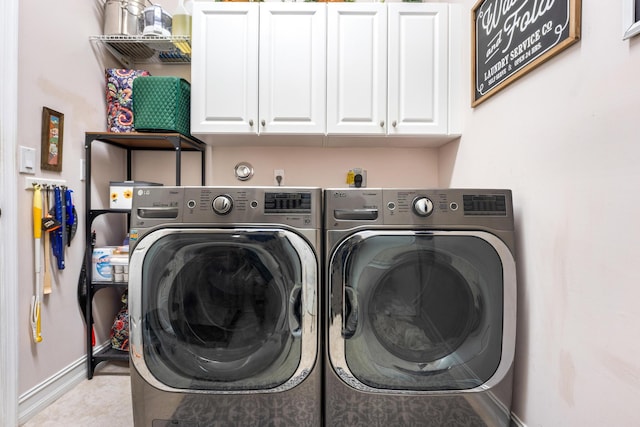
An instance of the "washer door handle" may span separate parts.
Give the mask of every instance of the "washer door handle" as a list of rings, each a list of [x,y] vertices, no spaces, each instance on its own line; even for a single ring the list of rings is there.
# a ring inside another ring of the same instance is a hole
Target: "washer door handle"
[[[353,288],[345,286],[344,289],[345,306],[344,311],[344,322],[342,330],[342,336],[346,339],[353,337],[357,329],[359,309],[358,309],[357,292]]]
[[[293,336],[298,337],[302,336],[301,324],[302,326],[302,285],[296,285],[291,292],[289,298],[289,310],[288,317],[289,327],[291,332]]]

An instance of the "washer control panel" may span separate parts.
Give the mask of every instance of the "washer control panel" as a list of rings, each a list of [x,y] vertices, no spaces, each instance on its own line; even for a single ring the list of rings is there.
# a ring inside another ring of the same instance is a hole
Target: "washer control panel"
[[[183,222],[188,223],[221,223],[225,224],[236,223],[277,223],[302,227],[314,227],[316,223],[320,223],[322,209],[321,189],[312,187],[239,187],[184,187],[185,208],[183,214]]]
[[[433,221],[433,214],[441,215],[444,212],[448,212],[446,204],[448,201],[448,197],[437,193],[432,190],[423,190],[405,189],[391,190],[383,189],[382,195],[386,208],[385,213],[385,223],[405,222],[414,223],[421,223],[428,218]]]
[[[290,214],[294,213],[305,214],[311,214],[313,205],[311,192],[297,191],[293,192],[283,191],[267,191],[262,195],[258,195],[247,204],[242,202],[240,209],[244,210],[247,206],[251,209],[256,209],[263,206],[263,213],[268,214]],[[222,194],[214,197],[211,206],[213,212],[219,215],[226,215],[230,213],[234,207],[234,200],[232,196],[228,194]],[[197,205],[197,201],[192,199],[187,201],[187,207],[194,209]],[[240,194],[238,199],[242,201],[246,201],[245,194]],[[262,200],[257,199],[262,196]]]
[[[322,213],[322,189],[315,187],[228,187],[206,186],[181,187],[173,186],[155,186],[138,189],[139,194],[135,194],[132,203],[132,227],[148,228],[164,224],[218,224],[223,226],[269,224],[280,224],[296,228],[312,229],[321,227]]]

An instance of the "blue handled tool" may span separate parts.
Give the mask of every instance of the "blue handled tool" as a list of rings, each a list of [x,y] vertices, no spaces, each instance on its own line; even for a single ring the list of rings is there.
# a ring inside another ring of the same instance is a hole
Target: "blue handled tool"
[[[64,251],[63,236],[65,227],[61,227],[53,231],[52,246],[53,253],[57,260],[57,267],[61,270],[65,268]],[[58,223],[65,224],[63,217],[63,209],[61,188],[57,186],[54,189],[55,218]]]
[[[66,245],[69,246],[71,241],[75,235],[77,228],[77,213],[74,205],[72,200],[72,196],[73,190],[66,188],[65,191],[66,225],[65,229],[66,235]]]
[[[66,192],[67,186],[62,186],[60,190],[60,195],[61,217],[63,226],[62,233],[62,246],[63,260],[64,258],[64,251],[67,244],[67,234],[66,230],[67,228],[66,223],[67,219],[66,206]]]

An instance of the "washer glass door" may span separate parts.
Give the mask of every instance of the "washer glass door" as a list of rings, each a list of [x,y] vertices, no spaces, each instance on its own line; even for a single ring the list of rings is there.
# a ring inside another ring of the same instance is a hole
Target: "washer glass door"
[[[487,233],[466,234],[461,232],[365,231],[350,236],[339,245],[331,257],[329,272],[330,318],[329,344],[331,361],[337,373],[347,382],[360,388],[427,391],[472,389],[488,381],[497,370],[501,360],[503,325],[503,260],[494,246],[503,242],[490,243],[485,237],[492,236]],[[511,256],[502,244],[502,253]]]
[[[141,352],[144,363],[138,358],[133,358],[136,367],[151,383],[163,388],[229,391],[272,389],[286,383],[291,388],[304,378],[304,372],[315,359],[314,336],[302,338],[304,328],[315,333],[315,327],[304,314],[315,314],[317,264],[311,248],[305,240],[291,231],[276,229],[235,229],[231,230],[161,230],[144,237],[137,245],[131,260],[130,305],[132,321],[132,350]]]

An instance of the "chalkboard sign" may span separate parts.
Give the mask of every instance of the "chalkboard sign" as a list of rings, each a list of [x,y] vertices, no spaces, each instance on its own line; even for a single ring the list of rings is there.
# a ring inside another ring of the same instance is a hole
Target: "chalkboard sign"
[[[581,0],[479,0],[473,8],[472,13],[473,26],[472,37],[473,88],[472,99],[472,106],[476,106],[523,75],[580,39],[580,22]]]

